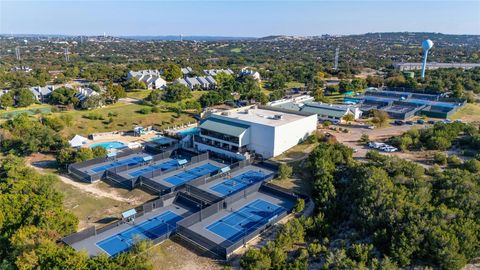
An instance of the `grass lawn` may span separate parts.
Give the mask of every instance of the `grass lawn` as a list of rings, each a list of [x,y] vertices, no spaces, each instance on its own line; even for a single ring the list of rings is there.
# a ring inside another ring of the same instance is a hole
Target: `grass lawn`
[[[27,107],[19,108],[11,108],[7,110],[0,110],[0,117],[5,118],[13,117],[14,116],[21,113],[26,113],[30,115],[33,115],[39,113],[47,113],[51,112],[51,110],[52,106],[48,104],[34,104],[32,105]]]
[[[467,103],[464,107],[459,109],[451,118],[453,120],[461,120],[467,122],[471,122],[480,121],[480,104],[477,103],[473,104]]]
[[[143,99],[147,97],[152,90],[139,90],[137,91],[132,91],[126,92],[126,96],[129,98],[139,99]]]
[[[301,88],[305,87],[305,84],[300,82],[292,81],[291,82],[287,82],[285,85],[285,88],[289,89],[290,88]]]
[[[234,53],[239,53],[243,50],[241,48],[237,47],[236,48],[232,48],[230,51]]]
[[[165,128],[170,126],[183,124],[195,121],[192,116],[185,113],[183,113],[178,116],[173,112],[168,111],[165,107],[163,111],[147,114],[142,114],[138,111],[149,106],[136,104],[125,104],[120,102],[118,103],[94,110],[86,111],[79,111],[75,110],[63,112],[54,113],[55,116],[60,116],[63,114],[67,114],[72,116],[72,125],[63,129],[62,132],[65,136],[70,137],[75,134],[79,134],[85,136],[92,133],[111,131],[124,131],[131,130],[133,126],[138,125],[146,126],[157,125]],[[104,120],[91,120],[84,117],[84,116],[92,113],[101,115]],[[111,118],[113,122],[109,123],[109,118]],[[114,115],[109,117],[109,113]]]
[[[112,131],[125,131],[132,130],[134,125],[148,126],[155,125],[161,128],[165,128],[196,122],[192,114],[187,112],[182,113],[178,115],[168,109],[172,107],[177,107],[180,103],[172,103],[162,102],[156,106],[160,108],[160,112],[145,114],[140,113],[140,109],[152,107],[140,104],[127,104],[119,102],[117,103],[93,110],[85,111],[76,110],[53,113],[56,116],[67,115],[72,115],[72,125],[63,129],[61,133],[69,138],[76,134],[86,136],[93,133]],[[207,91],[193,91],[191,100],[197,100]],[[91,120],[84,117],[90,114],[97,114],[102,116],[103,120]],[[146,94],[144,92],[149,90],[138,92],[131,93],[139,96]],[[113,122],[110,122],[110,117]]]

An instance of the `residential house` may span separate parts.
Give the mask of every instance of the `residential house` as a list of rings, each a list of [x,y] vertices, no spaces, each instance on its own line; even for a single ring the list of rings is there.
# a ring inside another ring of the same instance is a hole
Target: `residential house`
[[[148,89],[161,89],[165,88],[167,84],[165,80],[161,77],[161,72],[157,70],[142,70],[140,71],[130,71],[127,75],[127,79],[135,78],[140,81],[144,82]]]

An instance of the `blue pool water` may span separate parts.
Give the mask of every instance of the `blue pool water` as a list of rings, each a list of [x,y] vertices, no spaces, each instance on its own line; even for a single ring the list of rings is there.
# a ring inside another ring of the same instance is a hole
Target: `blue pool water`
[[[94,148],[99,146],[104,148],[107,149],[117,149],[126,147],[126,145],[124,143],[116,141],[113,141],[109,142],[103,142],[95,143],[90,145],[90,148]]]
[[[170,160],[165,162],[152,165],[129,173],[129,175],[133,177],[137,177],[144,174],[155,170],[160,169],[163,171],[173,168],[179,165],[178,162],[178,160]]]
[[[265,174],[261,172],[251,170],[232,178],[227,179],[220,183],[210,188],[210,189],[219,193],[226,196],[240,190],[244,189],[248,186],[252,185],[265,179]]]
[[[211,173],[216,171],[220,168],[216,166],[209,163],[206,163],[206,164],[193,168],[175,175],[166,178],[163,180],[175,186],[178,186],[182,184],[197,178]]]
[[[148,239],[153,240],[171,231],[175,230],[177,222],[183,219],[182,217],[170,211],[167,211],[155,217],[143,222],[117,234],[96,243],[101,248],[111,256],[113,256],[117,254],[128,250],[135,242],[135,240],[141,240]]]
[[[144,162],[144,158],[142,157],[137,156],[137,157],[130,158],[113,162],[108,164],[92,168],[92,171],[97,172],[106,171],[106,170],[125,165],[131,166],[139,164],[143,162]]]
[[[223,218],[207,226],[207,229],[212,232],[231,242],[235,242],[254,231],[258,228],[268,223],[273,218],[287,210],[282,207],[266,201],[264,200],[258,199]]]
[[[186,136],[191,135],[199,134],[200,130],[198,127],[193,127],[195,128],[191,128],[183,130],[182,130],[176,133],[182,136]]]

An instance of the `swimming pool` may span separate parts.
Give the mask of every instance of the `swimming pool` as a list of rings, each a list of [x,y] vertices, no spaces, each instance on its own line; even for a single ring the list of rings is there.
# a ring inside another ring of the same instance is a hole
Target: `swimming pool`
[[[88,147],[93,148],[98,147],[102,147],[106,149],[117,149],[126,147],[126,145],[124,143],[116,141],[112,141],[110,142],[101,142],[92,144]]]
[[[183,130],[177,132],[178,135],[182,136],[186,137],[184,136],[199,134],[200,130],[198,127],[194,127],[192,128],[191,128]]]

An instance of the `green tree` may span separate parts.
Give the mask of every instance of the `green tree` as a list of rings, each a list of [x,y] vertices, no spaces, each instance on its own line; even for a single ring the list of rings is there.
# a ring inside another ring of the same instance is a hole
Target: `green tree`
[[[176,102],[192,97],[191,90],[186,86],[182,84],[173,84],[166,88],[163,95],[163,99],[169,102]]]
[[[175,64],[167,64],[163,69],[163,75],[167,81],[173,81],[181,77],[182,75],[181,67]]]
[[[9,107],[13,107],[15,103],[14,99],[12,95],[10,92],[8,92],[4,94],[0,97],[0,106],[5,109],[8,109]]]
[[[278,170],[279,178],[281,179],[285,179],[290,178],[293,172],[293,168],[287,164],[283,163],[282,162],[279,166]]]

